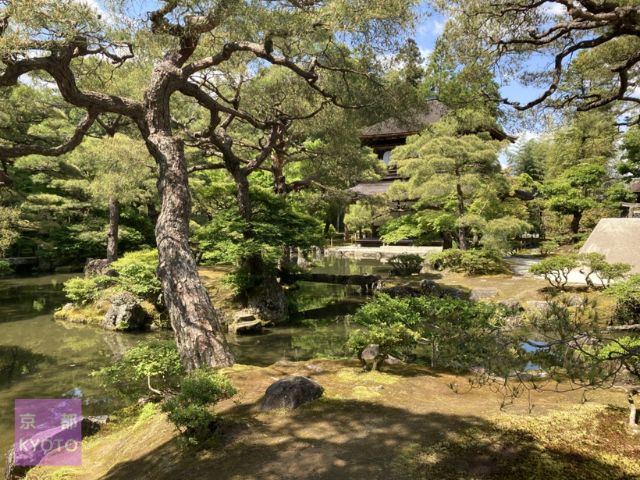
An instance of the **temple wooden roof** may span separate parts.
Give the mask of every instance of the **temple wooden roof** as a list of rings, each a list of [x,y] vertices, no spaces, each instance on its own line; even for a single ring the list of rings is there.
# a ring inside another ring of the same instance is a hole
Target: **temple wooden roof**
[[[431,100],[424,111],[412,113],[403,118],[393,117],[364,128],[361,132],[361,138],[364,144],[368,140],[388,138],[406,137],[420,132],[427,126],[437,122],[443,117],[447,110],[447,106],[436,100]]]

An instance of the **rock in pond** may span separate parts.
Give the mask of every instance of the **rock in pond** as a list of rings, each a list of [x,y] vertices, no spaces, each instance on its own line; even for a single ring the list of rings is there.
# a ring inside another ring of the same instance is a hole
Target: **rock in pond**
[[[262,321],[257,319],[252,320],[238,321],[230,324],[228,328],[230,333],[238,335],[247,335],[258,334],[262,332],[264,326]]]
[[[289,376],[277,381],[268,387],[262,400],[260,406],[261,411],[268,411],[276,409],[285,409],[292,410],[304,404],[317,399],[321,397],[324,392],[324,388],[314,381],[304,376]]]
[[[28,472],[33,467],[29,466],[20,466],[15,464],[14,457],[14,448],[12,447],[9,451],[6,457],[5,471],[4,480],[19,480],[24,478]]]
[[[109,419],[108,415],[101,415],[99,416],[87,416],[82,418],[81,424],[82,438],[88,437],[93,435],[99,432],[102,428],[102,427],[108,423]]]
[[[141,305],[141,301],[134,295],[128,292],[123,292],[115,295],[109,300],[110,304],[109,309],[105,315],[102,323],[102,327],[109,330],[124,331],[141,331],[148,330],[153,322],[153,318],[149,314]]]

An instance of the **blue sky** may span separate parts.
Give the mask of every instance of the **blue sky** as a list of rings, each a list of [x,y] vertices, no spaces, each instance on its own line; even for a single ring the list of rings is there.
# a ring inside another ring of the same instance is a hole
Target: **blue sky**
[[[437,39],[442,33],[445,27],[446,22],[446,18],[438,14],[433,15],[422,18],[416,30],[414,37],[424,56],[427,57],[433,49]],[[521,102],[526,102],[535,98],[542,90],[528,86],[524,86],[518,83],[514,82],[509,84],[501,86],[501,92],[503,96],[511,100]],[[425,12],[425,7],[421,7],[421,11]]]

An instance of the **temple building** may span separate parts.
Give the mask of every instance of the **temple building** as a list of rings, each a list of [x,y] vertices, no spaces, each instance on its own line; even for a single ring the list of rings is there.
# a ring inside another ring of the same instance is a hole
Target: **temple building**
[[[394,181],[403,180],[397,171],[397,167],[390,163],[392,150],[398,146],[405,145],[407,137],[420,133],[428,126],[437,122],[446,114],[446,106],[437,100],[429,101],[425,111],[404,119],[396,118],[391,118],[367,127],[362,130],[360,138],[363,145],[370,147],[384,163],[388,167],[385,176],[377,181],[359,183],[350,189],[356,199],[365,197],[385,194]]]

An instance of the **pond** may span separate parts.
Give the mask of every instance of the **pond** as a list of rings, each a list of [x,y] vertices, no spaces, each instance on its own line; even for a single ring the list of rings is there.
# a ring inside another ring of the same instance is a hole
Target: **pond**
[[[66,303],[61,284],[73,275],[48,276],[0,280],[0,454],[4,455],[13,442],[13,401],[20,398],[56,398],[81,394],[83,399],[84,413],[89,415],[105,413],[117,406],[114,400],[107,397],[90,373],[101,367],[110,364],[132,346],[155,337],[168,337],[171,333],[124,334],[105,331],[94,327],[52,321],[52,311]],[[265,335],[242,337],[229,336],[229,341],[239,363],[258,365],[268,365],[280,360],[303,360],[318,356],[340,356],[350,327],[345,315],[354,311],[366,299],[359,294],[359,288],[343,286],[300,282],[299,288],[290,295],[298,309],[293,326],[270,328]],[[383,264],[373,261],[354,263],[343,259],[324,259],[316,269],[321,272],[362,274],[385,272]]]

